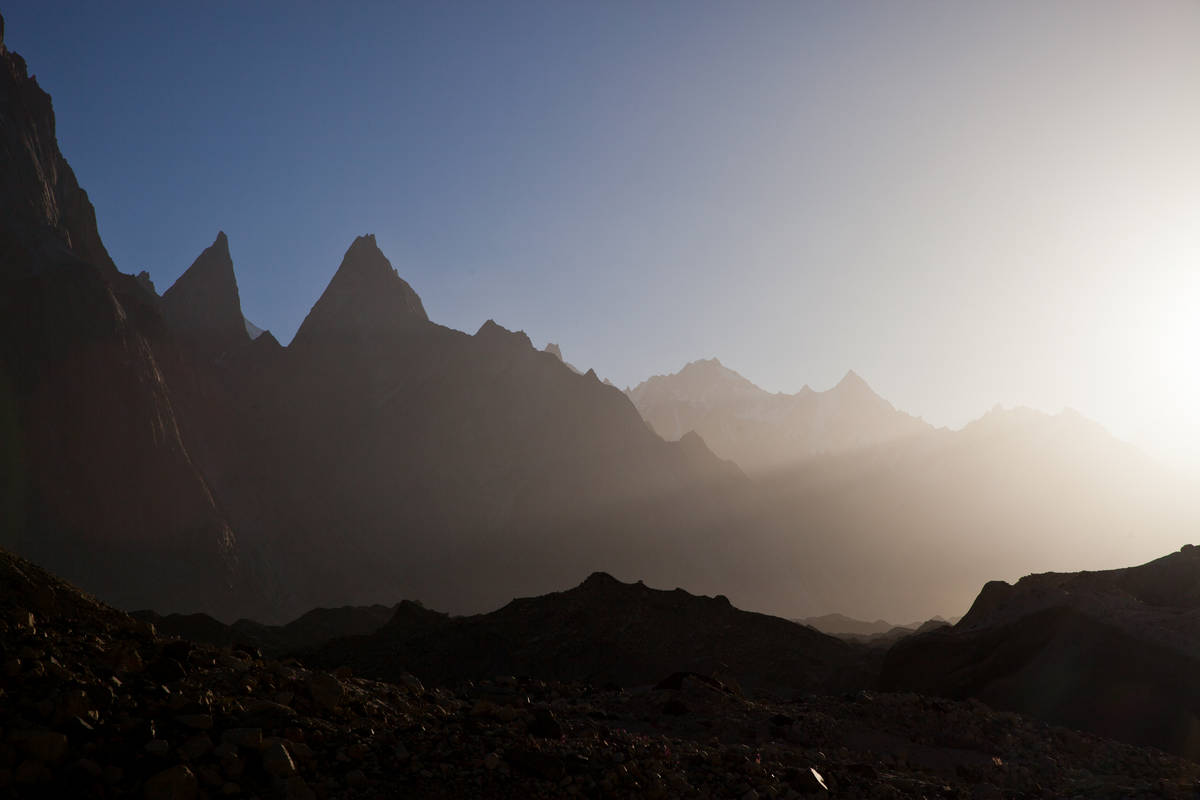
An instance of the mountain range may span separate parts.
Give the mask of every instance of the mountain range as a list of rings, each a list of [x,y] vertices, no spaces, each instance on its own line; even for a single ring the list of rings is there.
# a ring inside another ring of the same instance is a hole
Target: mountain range
[[[666,440],[676,440],[691,430],[698,433],[718,456],[732,460],[750,475],[791,467],[815,456],[847,452],[932,431],[931,425],[896,409],[851,369],[835,387],[821,393],[806,386],[797,394],[769,393],[714,359],[693,361],[671,376],[655,376],[626,392],[650,426]]]
[[[693,363],[673,377],[651,379],[627,394],[565,363],[557,346],[536,351],[526,335],[487,322],[472,335],[431,322],[417,290],[399,275],[370,235],[356,237],[292,341],[284,346],[268,331],[253,337],[238,291],[233,245],[223,232],[160,297],[148,275],[121,274],[103,247],[90,202],[56,145],[53,106],[19,56],[5,49],[0,72],[0,437],[4,480],[0,488],[1,542],[120,606],[281,622],[318,606],[391,604],[404,595],[453,613],[475,613],[577,582],[593,572],[728,596],[740,606],[793,618],[836,611],[862,618],[923,619],[962,612],[983,582],[1049,568],[1098,568],[1136,562],[1178,546],[1200,517],[1191,488],[1077,414],[996,411],[958,431],[935,429],[893,408],[852,371],[830,391],[771,396],[715,361]]]

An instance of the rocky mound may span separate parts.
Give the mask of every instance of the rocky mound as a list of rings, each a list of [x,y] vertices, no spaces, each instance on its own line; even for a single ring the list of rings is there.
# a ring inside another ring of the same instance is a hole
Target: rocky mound
[[[373,605],[314,609],[284,625],[267,625],[243,618],[229,626],[204,613],[163,615],[147,610],[132,613],[135,618],[153,624],[160,634],[223,647],[236,647],[260,650],[266,655],[275,656],[316,648],[331,640],[349,636],[359,636],[373,633],[397,617],[400,606]]]
[[[907,689],[953,697],[976,697],[996,707],[1020,711],[1053,722],[1140,744],[1148,744],[1192,758],[1200,757],[1200,743],[1195,734],[1200,721],[1200,619],[1200,549],[1188,545],[1179,552],[1140,566],[1110,571],[1031,575],[1012,585],[997,581],[986,585],[968,614],[956,625],[900,641],[886,656],[880,684],[888,689]]]
[[[871,667],[863,650],[789,620],[735,609],[725,597],[699,597],[680,589],[665,591],[621,582],[604,573],[595,573],[573,590],[515,600],[493,613],[455,619],[404,605],[394,621],[373,635],[333,642],[305,656],[308,660],[331,668],[347,665],[359,673],[387,680],[403,669],[430,683],[447,684],[499,674],[529,675],[544,680],[583,681],[598,685],[636,686],[654,683],[667,674],[683,671],[706,675],[739,685],[747,692],[765,691],[791,697],[799,692],[856,688],[871,682]]]
[[[395,684],[379,683],[240,651],[160,637],[152,626],[103,605],[34,566],[0,549],[0,795],[17,798],[74,797],[171,799],[212,797],[363,798],[563,797],[769,797],[836,796],[869,798],[1067,796],[1139,798],[1195,796],[1198,766],[1170,756],[1035,724],[979,705],[901,695],[810,696],[788,703],[752,700],[711,679],[680,673],[652,686],[630,691],[504,677],[428,691],[411,675],[397,674]]]

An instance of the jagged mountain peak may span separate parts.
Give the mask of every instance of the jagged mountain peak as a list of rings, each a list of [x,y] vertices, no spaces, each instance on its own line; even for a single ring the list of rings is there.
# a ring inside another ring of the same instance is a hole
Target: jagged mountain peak
[[[178,333],[211,346],[226,347],[249,340],[241,308],[239,293],[227,236],[222,230],[214,240],[162,296],[162,308],[169,325]]]
[[[349,271],[371,274],[386,278],[390,274],[396,274],[395,270],[379,248],[374,234],[365,234],[355,238],[345,254],[338,272]]]
[[[304,347],[330,337],[342,340],[367,340],[428,322],[428,317],[418,294],[397,272],[380,249],[373,234],[366,234],[355,239],[346,252],[338,269],[323,293],[304,320],[292,344]]]
[[[551,342],[546,345],[543,351],[552,355],[569,369],[577,374],[583,374],[578,368],[571,363],[566,361],[562,353],[560,346],[556,343]]]
[[[834,387],[834,391],[839,391],[843,392],[850,391],[875,393],[866,381],[856,372],[850,368]]]
[[[498,324],[492,319],[488,319],[476,332],[475,337],[483,341],[510,344],[525,349],[532,349],[532,342],[523,330],[512,331]]]

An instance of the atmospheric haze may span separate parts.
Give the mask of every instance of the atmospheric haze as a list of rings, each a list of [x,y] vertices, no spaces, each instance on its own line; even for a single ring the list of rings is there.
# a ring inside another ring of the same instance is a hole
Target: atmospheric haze
[[[1182,462],[1200,451],[1198,352],[1200,167],[1200,9],[1193,3],[654,4],[654,8],[415,3],[343,14],[272,4],[188,9],[151,3],[118,15],[104,8],[40,2],[8,4],[9,41],[33,62],[60,110],[58,134],[99,209],[101,230],[117,263],[168,287],[218,228],[231,234],[247,316],[287,343],[349,240],[370,230],[438,320],[469,332],[489,318],[562,346],[574,362],[626,387],[713,355],[771,392],[829,388],[853,368],[898,408],[937,426],[960,427],[997,404],[1077,410],[1119,436]]]

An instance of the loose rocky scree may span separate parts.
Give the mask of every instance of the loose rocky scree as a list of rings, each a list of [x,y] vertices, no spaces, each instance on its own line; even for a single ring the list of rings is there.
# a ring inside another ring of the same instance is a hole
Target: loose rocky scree
[[[782,700],[750,698],[712,678],[685,673],[669,676],[656,687],[605,688],[507,677],[429,690],[411,674],[389,684],[308,668],[293,659],[264,659],[259,653],[197,645],[157,636],[152,626],[102,605],[30,564],[0,551],[0,795],[19,797],[267,798],[502,797],[794,798],[803,796],[949,798],[1083,797],[1196,797],[1200,764],[1044,725],[971,702],[955,702],[907,694],[856,693]]]

